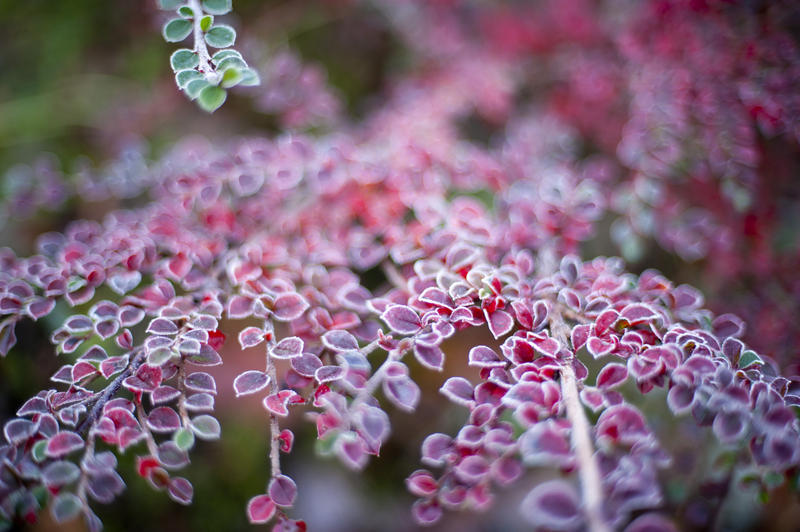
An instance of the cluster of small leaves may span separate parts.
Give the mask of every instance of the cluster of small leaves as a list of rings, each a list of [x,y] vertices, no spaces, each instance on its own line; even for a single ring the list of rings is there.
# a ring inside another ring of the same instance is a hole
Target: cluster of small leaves
[[[182,48],[174,52],[170,58],[170,63],[175,75],[176,85],[192,100],[196,100],[201,109],[212,113],[223,104],[227,97],[227,90],[238,85],[245,86],[259,85],[260,81],[257,72],[249,67],[239,52],[232,48],[236,40],[236,31],[230,25],[215,23],[215,16],[225,15],[231,11],[232,4],[230,0],[159,0],[159,4],[162,9],[176,12],[177,17],[171,19],[164,24],[162,31],[165,41],[179,43],[193,35],[194,45],[192,49]],[[208,47],[219,49],[215,54],[209,55]]]
[[[542,1],[528,5],[502,1],[479,5],[469,0],[460,0],[444,6],[418,1],[401,13],[393,2],[379,2],[408,46],[425,59],[430,69],[422,80],[455,75],[465,57],[480,63],[483,77],[468,84],[467,94],[450,97],[490,102],[496,110],[514,107],[513,95],[532,95],[538,110],[544,109],[572,129],[580,146],[590,151],[584,168],[602,190],[609,217],[614,218],[610,236],[626,259],[637,262],[656,244],[688,262],[702,261],[702,280],[713,309],[730,309],[729,288],[735,284],[739,293],[734,309],[756,326],[748,330],[747,340],[783,365],[794,364],[800,329],[790,317],[799,311],[794,267],[800,254],[793,231],[797,201],[797,128],[800,118],[796,87],[800,79],[800,49],[791,21],[798,16],[798,3],[779,0],[758,7],[744,2],[677,0],[630,1],[623,10],[616,3],[579,0]],[[418,106],[406,112],[416,120],[433,113],[442,101],[406,96]],[[772,334],[755,334],[768,327]],[[481,116],[498,118],[476,109]]]
[[[356,144],[334,139],[248,140],[219,151],[206,144],[184,144],[164,161],[165,172],[154,183],[154,202],[133,212],[114,212],[102,222],[75,222],[62,234],[42,235],[36,256],[19,259],[6,249],[2,256],[2,353],[14,347],[14,326],[20,319],[39,319],[59,305],[90,305],[85,314],[75,309],[50,338],[58,351],[74,358],[52,377],[62,390],[46,390],[25,404],[6,426],[0,507],[6,520],[32,513],[46,503],[59,521],[82,513],[92,529],[100,527],[88,502],[108,502],[124,488],[111,450],[137,452],[138,474],[182,504],[192,499],[191,483],[172,472],[187,465],[195,439],[218,439],[221,425],[211,414],[217,389],[212,375],[192,368],[221,364],[219,322],[226,319],[242,350],[261,349],[260,362],[234,379],[235,395],[260,395],[270,429],[271,481],[246,506],[251,522],[298,526],[288,514],[296,498],[296,483],[280,469],[280,453],[293,451],[294,433],[280,425],[293,409],[304,409],[315,425],[324,450],[355,470],[363,468],[390,436],[390,407],[414,412],[422,392],[409,373],[410,363],[441,372],[446,359],[442,343],[467,328],[486,326],[501,346],[475,346],[463,356],[482,373],[478,384],[456,375],[445,382],[441,393],[471,411],[468,421],[457,435],[432,434],[423,446],[423,462],[445,470],[437,476],[423,469],[409,476],[409,489],[420,498],[413,515],[422,524],[436,521],[444,508],[488,509],[494,487],[518,481],[525,466],[555,465],[565,473],[590,468],[576,452],[573,416],[588,409],[600,417],[588,435],[603,486],[580,486],[604,493],[599,519],[613,526],[624,526],[636,512],[657,510],[663,502],[656,472],[670,461],[634,400],[639,394],[668,387],[668,406],[678,415],[691,411],[697,423],[710,426],[722,444],[739,450],[755,481],[773,486],[775,477],[789,477],[800,459],[797,421],[789,405],[798,404],[796,382],[758,370],[762,360],[739,341],[743,323],[731,316],[712,317],[693,288],[673,285],[653,271],[637,277],[624,273],[620,260],[564,258],[559,269],[548,266],[548,258],[586,237],[584,203],[535,185],[539,172],[527,169],[523,148],[489,154],[462,149],[454,159],[433,151],[409,165],[407,145],[386,151],[386,136]],[[533,488],[522,513],[542,528],[567,528],[590,520],[571,481],[559,480]],[[447,199],[448,191],[469,189],[490,186],[498,198],[492,210],[469,195]],[[387,284],[369,289],[359,273],[376,266],[385,271]],[[542,229],[512,239],[521,219]],[[105,286],[119,297],[114,301],[96,298]],[[619,392],[629,382],[636,385],[634,396]],[[537,200],[549,206],[542,211],[526,209]],[[55,496],[36,490],[58,485]],[[525,201],[518,199],[520,186],[529,191]]]

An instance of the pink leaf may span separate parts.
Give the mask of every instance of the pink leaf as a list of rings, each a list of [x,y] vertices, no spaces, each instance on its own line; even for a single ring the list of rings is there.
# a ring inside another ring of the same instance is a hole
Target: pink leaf
[[[628,371],[625,365],[617,363],[609,363],[599,373],[597,377],[597,387],[604,390],[608,389],[612,389],[618,386],[624,382],[628,375]]]
[[[250,348],[256,346],[261,343],[264,339],[265,334],[263,330],[257,327],[248,327],[239,332],[238,339],[242,349]]]
[[[247,506],[247,510],[248,520],[253,524],[263,524],[268,522],[273,516],[276,510],[276,505],[268,495],[260,495],[250,499]]]
[[[84,441],[78,434],[68,431],[62,431],[57,433],[49,439],[45,451],[46,455],[52,458],[59,458],[81,449],[84,447]]]
[[[273,310],[275,318],[281,321],[290,321],[300,317],[310,305],[303,297],[298,294],[291,292],[287,292],[277,296],[274,303]]]
[[[497,310],[491,313],[484,309],[484,313],[490,330],[495,338],[498,338],[506,334],[512,330],[514,323],[512,316],[507,312],[503,310]]]

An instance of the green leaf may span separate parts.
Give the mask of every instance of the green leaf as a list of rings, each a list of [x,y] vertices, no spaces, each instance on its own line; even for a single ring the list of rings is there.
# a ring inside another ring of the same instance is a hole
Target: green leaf
[[[182,70],[176,73],[176,83],[180,89],[185,89],[190,82],[194,80],[199,80],[203,79],[203,75],[199,72],[195,70],[190,69],[188,70]]]
[[[192,19],[194,16],[194,11],[191,7],[187,6],[183,6],[178,9],[177,12],[182,18],[188,19]]]
[[[159,0],[159,8],[163,10],[174,10],[184,4],[185,0]]]
[[[242,71],[242,79],[239,84],[243,86],[256,86],[260,84],[260,75],[254,70],[249,68]]]
[[[215,53],[212,57],[212,61],[216,64],[229,57],[237,57],[242,59],[241,54],[237,51],[233,49],[228,49],[224,50],[221,50]]]
[[[207,15],[202,18],[201,17],[200,26],[202,31],[205,32],[210,28],[213,23],[214,17],[210,15]]]
[[[228,57],[220,61],[217,65],[217,70],[222,71],[233,68],[241,70],[246,69],[248,66],[245,61],[238,57]]]
[[[161,347],[152,350],[148,355],[148,364],[155,366],[161,366],[171,359],[175,355],[178,359],[180,355],[173,352],[171,348],[165,347]]]
[[[173,439],[174,442],[180,450],[184,451],[188,451],[193,447],[195,440],[194,434],[192,430],[184,427],[175,432]]]
[[[195,79],[188,82],[185,88],[186,94],[192,99],[197,98],[201,91],[207,87],[211,86],[209,82],[202,78],[200,79]]]
[[[208,45],[217,48],[225,48],[233,45],[236,38],[236,33],[234,29],[227,25],[217,25],[208,30],[208,31],[205,35],[205,39]]]
[[[52,504],[51,509],[51,513],[55,521],[60,524],[75,518],[80,512],[83,506],[80,500],[75,494],[66,492],[58,495]]]
[[[765,363],[758,354],[751,350],[745,350],[741,355],[737,366],[741,369],[745,369],[755,364],[762,365]]]
[[[45,451],[47,443],[47,440],[38,440],[33,446],[31,450],[32,456],[35,462],[40,463],[46,458]]]
[[[192,27],[192,23],[187,20],[176,18],[169,21],[164,25],[162,33],[166,41],[171,42],[179,42],[183,40],[191,33]]]
[[[216,15],[223,15],[231,11],[232,7],[232,0],[203,0],[202,5],[203,9],[207,12]]]
[[[198,105],[204,110],[208,112],[213,112],[221,106],[225,102],[227,95],[226,91],[222,88],[217,86],[208,86],[201,90],[198,97]]]
[[[220,424],[213,416],[207,415],[201,415],[194,418],[191,422],[191,427],[197,436],[198,437],[204,440],[215,440],[220,438],[221,432]]]
[[[170,61],[172,67],[174,71],[178,71],[187,69],[191,69],[195,67],[199,64],[199,58],[197,54],[191,50],[187,49],[179,49],[172,54]]]
[[[223,76],[221,82],[221,86],[225,88],[230,88],[236,86],[243,78],[240,69],[233,67],[235,68],[229,68],[224,71]]]
[[[69,279],[67,285],[67,291],[72,292],[77,291],[87,285],[87,281],[81,277],[74,276]]]

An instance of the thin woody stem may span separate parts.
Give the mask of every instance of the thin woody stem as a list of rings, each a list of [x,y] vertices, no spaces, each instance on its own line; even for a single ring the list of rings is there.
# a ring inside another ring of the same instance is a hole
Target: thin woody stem
[[[574,368],[575,353],[570,349],[570,329],[564,320],[561,305],[551,305],[549,316],[550,331],[553,337],[570,352],[569,357],[562,362],[560,372],[561,393],[567,417],[571,425],[571,441],[578,464],[577,469],[588,527],[591,532],[610,532],[611,529],[603,516],[603,487],[598,464],[595,458],[591,429],[584,407],[580,400],[578,388],[578,381]],[[541,252],[540,275],[550,275],[556,270],[555,253],[550,249],[546,249]]]
[[[276,414],[270,413],[270,452],[271,474],[273,478],[281,475],[280,460],[280,428]],[[277,374],[275,366],[270,353],[272,347],[276,344],[274,330],[270,321],[266,323],[265,329],[269,334],[269,339],[266,344],[266,372],[270,380],[270,390],[272,394],[278,393],[279,389],[277,379]]]

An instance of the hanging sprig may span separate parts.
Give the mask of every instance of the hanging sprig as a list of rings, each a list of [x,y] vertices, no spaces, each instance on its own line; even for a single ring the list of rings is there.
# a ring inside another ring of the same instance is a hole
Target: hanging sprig
[[[250,68],[239,52],[232,48],[236,39],[236,30],[228,25],[215,23],[215,17],[229,13],[232,8],[232,0],[159,0],[160,9],[173,10],[178,16],[167,21],[163,26],[162,33],[166,41],[178,43],[183,41],[191,35],[194,41],[193,49],[182,48],[174,52],[169,60],[175,75],[176,84],[190,99],[195,100],[202,109],[212,113],[226,101],[228,89],[238,85],[247,86],[259,85],[260,80],[256,71]],[[219,49],[212,56],[209,47]]]

